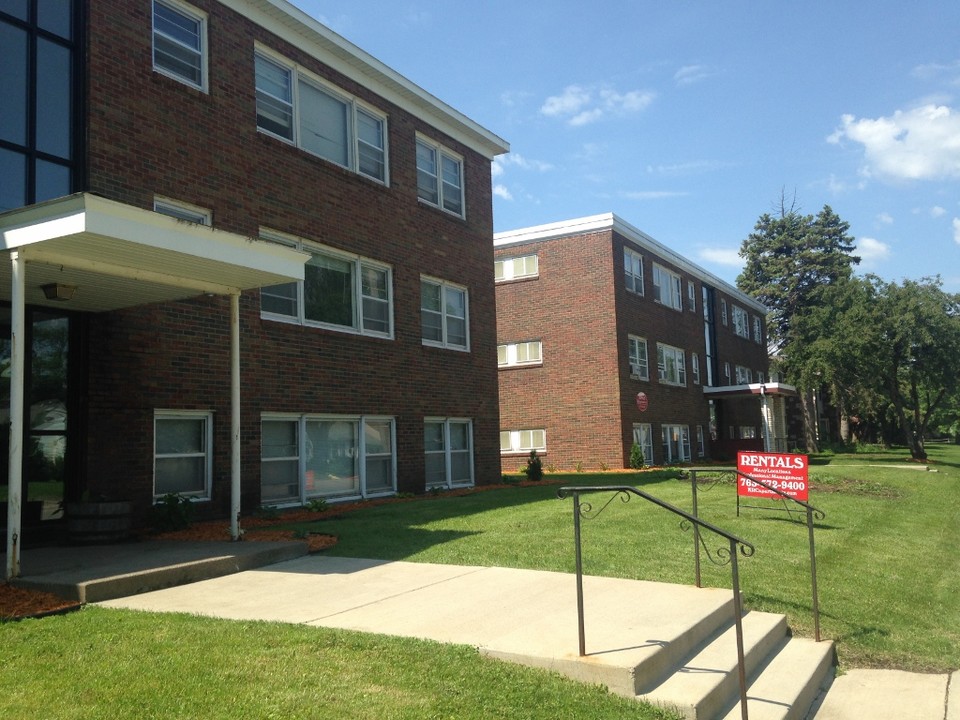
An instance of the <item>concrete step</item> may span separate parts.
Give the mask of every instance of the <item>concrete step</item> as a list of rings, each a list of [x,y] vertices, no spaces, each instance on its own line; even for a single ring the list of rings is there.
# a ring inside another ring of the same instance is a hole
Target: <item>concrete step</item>
[[[818,643],[810,639],[790,638],[748,681],[748,712],[750,720],[804,720],[808,715],[814,701],[822,689],[833,679],[835,654],[832,642],[824,641]],[[738,698],[726,714],[721,716],[722,720],[740,720],[742,716]]]
[[[731,619],[720,631],[705,638],[694,652],[653,688],[640,694],[639,698],[656,705],[678,711],[689,720],[703,720],[717,717],[729,704],[731,698],[739,695],[739,678],[737,662],[736,627]],[[769,659],[770,654],[785,643],[788,633],[785,615],[749,611],[742,619],[744,642],[745,671],[748,676]]]

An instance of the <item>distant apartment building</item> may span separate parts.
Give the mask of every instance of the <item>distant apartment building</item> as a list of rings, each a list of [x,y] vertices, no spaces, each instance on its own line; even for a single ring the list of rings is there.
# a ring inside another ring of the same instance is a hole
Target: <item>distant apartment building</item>
[[[196,517],[232,517],[262,505],[295,505],[314,499],[364,498],[492,481],[499,476],[497,380],[492,236],[491,160],[509,149],[504,141],[283,0],[16,0],[0,3],[0,240],[8,257],[0,276],[0,307],[3,421],[0,436],[16,438],[0,493],[7,503],[8,545],[23,523],[28,540],[62,524],[61,502],[89,495],[127,499],[143,523],[155,501],[171,493],[192,498]]]
[[[500,406],[500,448],[503,471],[512,472],[523,466],[531,450],[536,450],[546,466],[565,470],[628,467],[633,443],[640,445],[647,465],[733,458],[738,448],[762,449],[765,434],[773,442],[783,429],[762,407],[761,398],[783,392],[778,385],[769,383],[764,306],[611,213],[495,234],[494,239]]]

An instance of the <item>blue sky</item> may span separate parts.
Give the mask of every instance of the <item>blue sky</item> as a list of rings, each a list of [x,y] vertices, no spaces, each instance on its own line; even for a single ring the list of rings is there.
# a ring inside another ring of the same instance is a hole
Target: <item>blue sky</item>
[[[953,0],[848,0],[793,2],[610,0],[599,2],[488,0],[443,3],[370,0],[293,0],[297,6],[407,78],[509,142],[512,152],[494,162],[494,219],[496,232],[608,212],[613,213],[732,284],[743,264],[736,253],[761,214],[778,208],[782,191],[806,213],[816,213],[827,203],[849,224],[863,260],[858,269],[892,280],[941,275],[947,290],[960,293],[960,3]]]

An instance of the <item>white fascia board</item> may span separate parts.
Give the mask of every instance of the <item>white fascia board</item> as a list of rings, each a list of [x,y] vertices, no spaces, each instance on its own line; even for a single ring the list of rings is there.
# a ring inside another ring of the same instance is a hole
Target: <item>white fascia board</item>
[[[549,240],[607,230],[611,230],[618,233],[637,245],[661,257],[681,269],[749,306],[757,312],[765,315],[769,312],[767,307],[753,298],[649,236],[611,212],[567,221],[563,221],[498,233],[494,234],[494,247],[498,248],[521,245],[544,240]]]
[[[418,86],[386,65],[336,33],[286,0],[219,0],[223,4],[347,77],[355,81],[491,160],[496,156],[509,152],[509,143]]]

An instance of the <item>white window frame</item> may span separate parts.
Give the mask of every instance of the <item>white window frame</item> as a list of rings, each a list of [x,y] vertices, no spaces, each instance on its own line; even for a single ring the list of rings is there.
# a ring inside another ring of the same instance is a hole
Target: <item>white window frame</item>
[[[732,307],[732,314],[733,328],[736,335],[745,339],[750,339],[750,334],[749,317],[746,310],[734,304]]]
[[[753,375],[752,370],[748,367],[739,365],[735,365],[735,385],[744,385],[752,383],[753,379]]]
[[[682,281],[679,275],[655,263],[653,269],[654,298],[656,302],[681,312],[683,308],[682,285]]]
[[[669,424],[662,424],[661,429],[662,448],[664,456],[663,460],[664,464],[687,462],[691,460],[691,451],[689,429],[689,425]],[[677,451],[677,457],[674,457],[674,447]]]
[[[624,247],[624,270],[625,286],[627,291],[643,296],[645,292],[643,269],[643,256],[629,248]]]
[[[336,86],[258,43],[254,52],[255,67],[258,59],[271,64],[278,70],[287,73],[290,98],[280,97],[256,86],[257,82],[255,77],[255,93],[262,93],[268,101],[289,109],[290,130],[287,134],[279,133],[261,125],[258,103],[256,125],[259,132],[295,146],[303,151],[351,171],[380,184],[389,185],[389,156],[387,115]],[[346,163],[311,149],[304,136],[304,120],[302,116],[301,83],[344,106],[346,117]],[[365,141],[360,137],[360,116],[364,116],[380,124],[380,147]],[[383,155],[378,164],[382,167],[382,174],[364,171],[363,155],[371,148]]]
[[[417,188],[419,201],[460,218],[466,218],[465,185],[464,158],[438,143],[418,133],[416,137],[416,152]],[[444,160],[457,167],[458,187],[446,182],[444,178]],[[432,178],[435,184],[436,200],[432,199],[430,189],[425,189],[421,182],[421,177]],[[429,153],[433,159],[433,170],[421,164],[421,149]]]
[[[692,381],[694,385],[699,385],[701,382],[699,354],[694,351],[691,355],[691,363]]]
[[[693,280],[687,280],[687,293],[688,309],[692,312],[697,312],[696,301],[696,288]]]
[[[502,368],[509,367],[542,365],[542,341],[538,340],[502,344],[498,345],[498,367]]]
[[[421,340],[423,345],[469,352],[470,348],[470,327],[469,304],[469,293],[466,287],[455,284],[436,278],[421,275]],[[446,311],[446,297],[448,291],[462,293],[464,309],[465,340],[463,344],[450,341],[449,324],[450,315]],[[423,337],[423,324],[422,319],[425,313],[440,315],[442,340],[434,340]],[[440,288],[440,295],[441,307],[439,311],[423,307],[422,296],[422,285],[432,285]]]
[[[501,455],[527,455],[532,450],[536,450],[539,454],[547,451],[546,432],[545,428],[531,428],[520,430],[500,430],[500,447]]]
[[[730,385],[731,375],[731,368],[729,362],[724,362],[724,373],[727,385]]]
[[[658,377],[660,383],[675,386],[686,386],[685,351],[681,349],[661,343],[657,343]]]
[[[157,500],[171,493],[197,500],[210,500],[211,496],[213,460],[213,413],[205,410],[171,410],[159,409],[154,411],[153,444],[153,498]],[[156,486],[157,478],[157,460],[199,457],[204,459],[203,466],[203,488],[199,490],[177,491],[167,490],[159,493]],[[202,437],[203,447],[201,452],[166,453],[160,454],[157,449],[158,423],[177,420],[202,421]]]
[[[261,415],[261,463],[297,460],[298,497],[276,503],[281,506],[301,505],[313,498],[327,498],[339,500],[362,499],[395,495],[397,486],[397,463],[396,422],[394,417],[373,415],[303,414],[265,413]],[[333,489],[326,491],[322,488],[311,487],[309,463],[313,459],[314,445],[308,433],[308,424],[326,422],[348,423],[354,426],[356,442],[348,456],[354,460],[357,473],[357,488],[344,491]],[[367,489],[367,459],[385,457],[384,453],[373,454],[367,451],[365,427],[375,423],[380,424],[387,423],[390,427],[390,487]],[[296,425],[297,431],[297,456],[265,458],[263,454],[263,438],[262,427],[264,422],[288,422]]]
[[[697,457],[702,458],[706,456],[705,448],[705,437],[703,425],[697,424],[696,429]]]
[[[512,280],[529,279],[535,278],[539,276],[538,254],[534,254],[517,257],[500,259],[495,261],[495,282],[507,282]]]
[[[180,220],[201,225],[208,226],[212,226],[212,212],[210,209],[186,203],[165,198],[155,197],[153,208],[155,212]]]
[[[725,299],[720,299],[721,313],[721,319],[723,326],[728,326],[728,320],[727,303]]]
[[[761,344],[762,340],[762,330],[761,319],[757,316],[753,316],[753,339],[756,344]]]
[[[739,427],[739,435],[740,439],[758,439],[757,430],[756,426],[748,426],[744,425]]]
[[[628,359],[631,377],[635,377],[644,380],[649,380],[649,359],[647,341],[643,337],[630,334],[628,337]]]
[[[428,457],[442,455],[444,463],[444,480],[440,482],[426,482],[426,489],[442,487],[452,488],[459,487],[471,487],[475,484],[473,428],[472,419],[468,418],[425,417],[424,422],[424,433],[426,433],[426,424],[442,425],[442,436],[443,448],[438,450],[427,450],[424,445],[425,461],[426,468]],[[459,454],[466,453],[468,459],[470,474],[467,480],[452,478],[452,457],[454,452]],[[451,429],[452,425],[466,426],[468,449],[451,449]]]
[[[640,447],[644,457],[644,466],[652,466],[654,462],[654,446],[652,436],[652,425],[648,423],[637,423],[633,425],[633,442],[637,443]]]
[[[291,247],[316,257],[324,257],[348,263],[351,269],[351,283],[353,306],[352,324],[348,326],[318,320],[306,317],[305,286],[308,279],[261,288],[261,318],[353,334],[390,339],[394,338],[392,266],[368,258],[338,250],[266,229],[261,229],[260,236],[263,240]],[[364,313],[365,301],[386,304],[387,331],[367,327],[373,323]],[[385,299],[365,294],[363,280],[364,270],[383,274],[386,294]],[[285,313],[278,310],[268,310],[263,307],[265,297],[288,300],[296,304],[296,313]],[[295,292],[291,295],[290,291],[295,284]],[[276,292],[282,288],[286,294]]]
[[[208,21],[207,14],[191,6],[176,0],[153,0],[151,10],[152,70],[203,92],[208,93],[208,52],[207,29]],[[178,15],[191,22],[196,22],[198,26],[197,39],[198,48],[192,47],[157,27],[157,10],[158,6]],[[157,61],[158,41],[162,44],[170,44],[183,51],[199,57],[199,66],[200,82]]]

